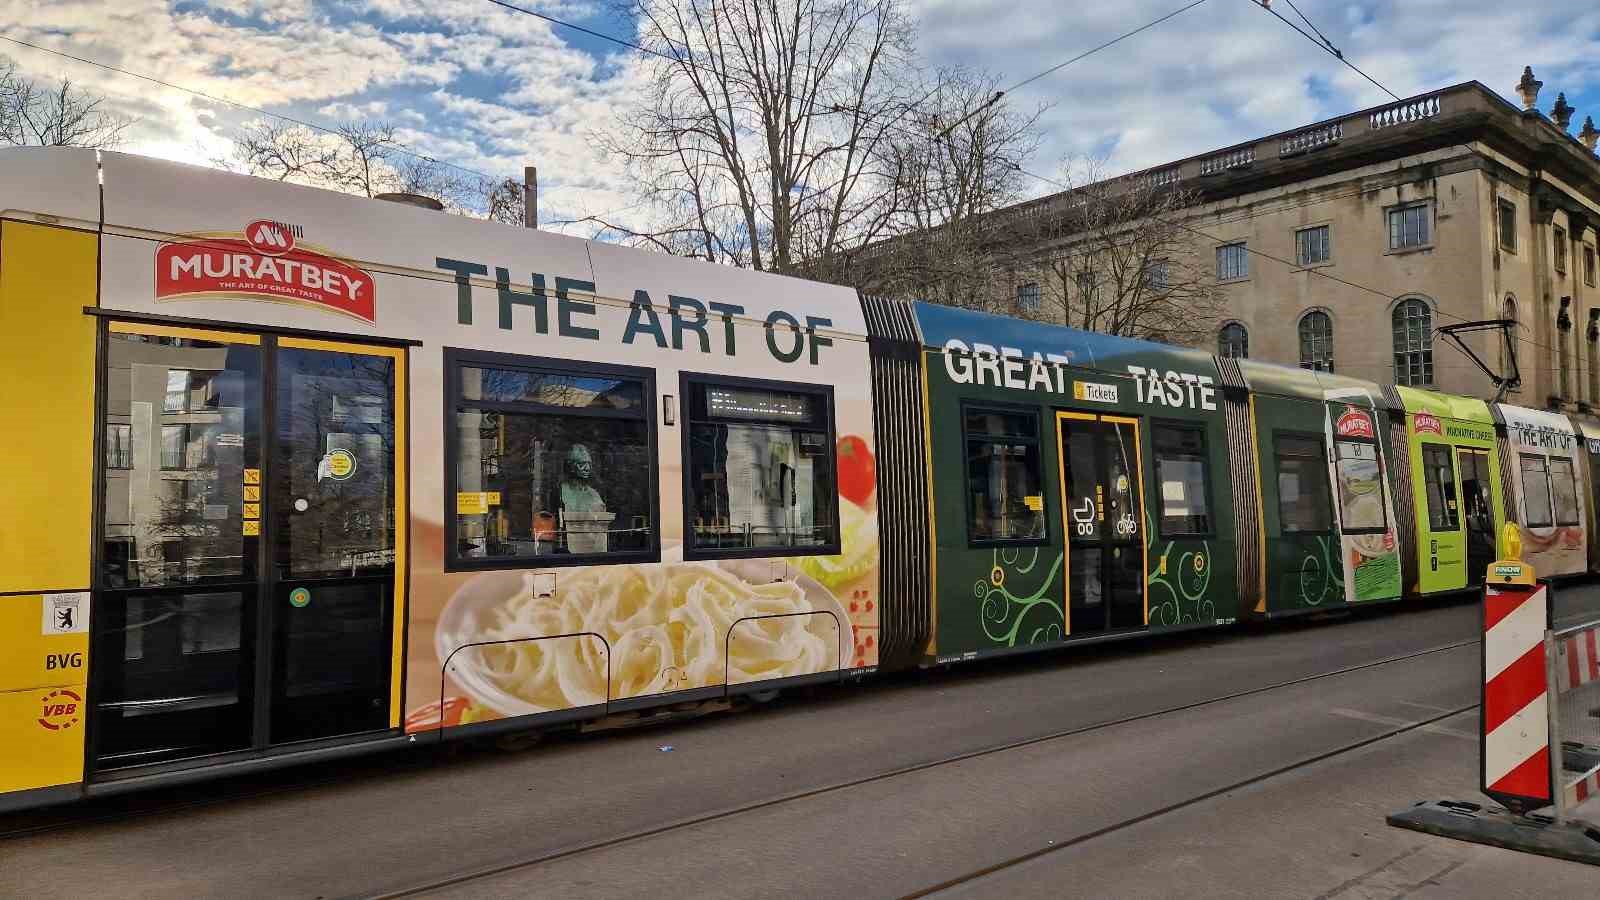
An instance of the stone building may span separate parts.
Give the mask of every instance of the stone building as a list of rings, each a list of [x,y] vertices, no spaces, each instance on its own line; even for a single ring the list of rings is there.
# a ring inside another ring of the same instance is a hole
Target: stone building
[[[1600,162],[1593,151],[1600,133],[1587,118],[1577,136],[1569,133],[1574,112],[1561,95],[1547,116],[1537,108],[1540,84],[1528,70],[1518,88],[1525,107],[1520,110],[1480,83],[1470,82],[1128,175],[1117,181],[1144,189],[1184,191],[1180,215],[1212,282],[1218,315],[1182,338],[1222,353],[1477,396],[1492,397],[1496,386],[1467,356],[1435,334],[1441,324],[1513,318],[1521,386],[1509,396],[1525,406],[1600,407],[1600,288],[1597,284],[1597,239],[1600,235]],[[996,289],[1006,295],[997,305],[1015,314],[1058,319],[1039,303],[1051,248],[1069,245],[1078,237],[1058,229],[1027,252],[1007,252]],[[1076,191],[1067,191],[1004,210],[997,216],[1045,218],[1071,204]],[[1506,365],[1501,333],[1488,331],[1468,338],[1469,345],[1495,369]]]

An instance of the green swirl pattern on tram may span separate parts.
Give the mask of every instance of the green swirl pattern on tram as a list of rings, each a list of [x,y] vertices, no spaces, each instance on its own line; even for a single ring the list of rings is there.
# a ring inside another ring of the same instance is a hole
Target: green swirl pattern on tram
[[[1042,607],[1051,614],[1047,621],[1036,622],[1028,633],[1025,644],[1058,641],[1064,637],[1063,624],[1065,623],[1060,604],[1051,595],[1066,554],[1058,552],[1043,579],[1020,596],[1007,587],[1011,575],[1026,576],[1035,571],[1040,562],[1040,548],[1032,548],[1026,565],[1019,564],[1024,551],[1021,549],[994,549],[989,579],[975,581],[974,596],[980,601],[978,605],[979,619],[984,633],[992,642],[1013,648],[1031,615]],[[1039,620],[1039,615],[1032,615],[1033,620]]]

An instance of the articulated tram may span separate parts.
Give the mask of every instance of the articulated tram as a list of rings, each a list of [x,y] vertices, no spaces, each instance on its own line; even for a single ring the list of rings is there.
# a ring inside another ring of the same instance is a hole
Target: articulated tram
[[[1558,415],[927,304],[868,298],[840,288],[121,154],[68,149],[0,151],[0,506],[0,810],[444,739],[559,726],[903,668],[1416,598],[1470,588],[1480,581],[1503,523],[1515,522],[1541,575],[1595,571],[1594,490],[1600,431]]]

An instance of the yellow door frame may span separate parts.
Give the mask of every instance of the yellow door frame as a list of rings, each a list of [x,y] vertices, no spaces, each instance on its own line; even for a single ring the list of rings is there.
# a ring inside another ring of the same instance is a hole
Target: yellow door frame
[[[1141,422],[1137,417],[1095,414],[1062,410],[1055,410],[1055,440],[1057,444],[1058,487],[1063,544],[1063,637],[1071,635],[1070,608],[1070,547],[1071,535],[1065,471],[1066,445],[1061,439],[1061,426],[1064,421],[1082,421],[1132,425],[1136,460],[1135,473],[1139,503],[1141,564],[1140,582],[1144,625],[1149,625],[1148,542],[1142,530],[1150,526],[1145,511],[1145,486],[1142,461]]]

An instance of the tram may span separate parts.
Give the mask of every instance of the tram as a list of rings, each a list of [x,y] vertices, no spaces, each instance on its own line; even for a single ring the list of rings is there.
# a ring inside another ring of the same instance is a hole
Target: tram
[[[0,151],[0,538],[0,809],[20,808],[453,738],[560,726],[879,672],[1438,595],[1478,584],[1504,522],[1515,522],[1541,574],[1596,571],[1594,523],[1600,430],[1558,415],[927,304],[863,297],[850,290],[123,154],[70,149]]]

